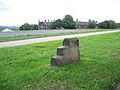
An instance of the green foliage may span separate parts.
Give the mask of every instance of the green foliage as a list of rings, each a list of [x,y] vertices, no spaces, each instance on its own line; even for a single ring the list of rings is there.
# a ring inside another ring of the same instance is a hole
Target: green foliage
[[[21,25],[19,29],[20,30],[38,30],[38,25],[36,24],[31,24],[31,25],[27,23],[26,23],[22,25]]]
[[[112,29],[117,28],[117,25],[115,21],[111,20],[108,21],[107,19],[106,21],[104,21],[98,24],[98,27],[102,29]]]
[[[52,29],[56,29],[56,24],[54,20],[51,24],[50,28]]]
[[[75,29],[76,28],[75,21],[73,21],[73,17],[70,15],[66,15],[63,19],[63,28],[68,29]]]
[[[105,29],[109,28],[108,27],[107,23],[106,22],[102,22],[98,24],[98,28]]]
[[[117,25],[115,21],[111,20],[109,20],[109,29],[117,28]]]
[[[31,30],[38,30],[38,25],[36,24],[31,24],[30,28],[31,27],[30,31]]]
[[[57,21],[52,22],[51,27],[51,29],[61,29],[62,27],[62,20],[60,19],[55,20]]]
[[[74,20],[73,22],[73,17],[71,15],[67,15],[62,19],[64,20],[58,19],[51,24],[51,28],[54,29],[59,29],[63,27],[65,29],[75,29],[76,27]]]
[[[24,24],[21,26],[20,26],[19,30],[30,30],[31,29],[30,24],[26,23]]]
[[[79,38],[80,42],[80,46],[81,56],[80,62],[60,67],[52,68],[50,66],[50,57],[56,53],[56,48],[60,46],[61,46],[62,41],[57,41],[40,43],[36,44],[28,45],[13,47],[4,48],[0,48],[0,89],[3,90],[52,90],[56,89],[61,90],[107,90],[110,85],[113,86],[115,85],[115,80],[119,80],[120,70],[120,43],[119,36],[120,38],[120,33],[113,33],[115,34],[110,34],[94,36],[86,37]]]
[[[88,25],[90,29],[92,29],[96,28],[97,24],[95,21],[91,21],[93,22],[89,22]]]

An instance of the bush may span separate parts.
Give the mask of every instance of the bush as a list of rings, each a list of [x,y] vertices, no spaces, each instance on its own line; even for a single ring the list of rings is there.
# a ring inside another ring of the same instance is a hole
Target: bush
[[[38,30],[38,25],[36,24],[31,24],[31,25],[27,23],[24,24],[19,27],[19,30]]]
[[[108,21],[107,19],[106,21],[104,21],[98,24],[98,27],[102,29],[112,29],[117,27],[117,25],[115,21],[111,20]]]
[[[57,21],[52,22],[51,27],[51,29],[58,29],[62,28],[62,20],[60,19],[55,20]]]
[[[68,29],[75,29],[76,27],[74,20],[73,22],[73,17],[70,15],[66,15],[63,19],[63,28]]]
[[[89,22],[88,25],[90,29],[92,29],[96,28],[97,24],[95,21],[91,21],[93,22]]]

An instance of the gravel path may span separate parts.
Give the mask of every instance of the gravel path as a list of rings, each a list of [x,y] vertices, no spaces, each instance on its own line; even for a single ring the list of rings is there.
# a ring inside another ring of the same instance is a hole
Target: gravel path
[[[40,38],[30,39],[24,40],[14,41],[4,42],[0,43],[0,48],[7,47],[16,46],[30,44],[42,42],[52,41],[57,40],[61,40],[65,38],[78,37],[82,37],[95,35],[104,34],[118,32],[120,32],[120,30],[113,30],[115,31],[110,31],[98,32],[88,33],[80,34],[68,35],[58,36],[48,37]]]

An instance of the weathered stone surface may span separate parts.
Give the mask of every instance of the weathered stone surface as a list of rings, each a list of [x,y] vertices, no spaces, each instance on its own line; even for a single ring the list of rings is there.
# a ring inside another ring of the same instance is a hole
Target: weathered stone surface
[[[66,38],[65,40],[64,38],[63,45],[63,46],[57,48],[57,55],[51,58],[51,65],[54,66],[60,66],[66,64],[70,64],[76,62],[80,60],[80,56],[79,45],[79,40],[76,38]]]

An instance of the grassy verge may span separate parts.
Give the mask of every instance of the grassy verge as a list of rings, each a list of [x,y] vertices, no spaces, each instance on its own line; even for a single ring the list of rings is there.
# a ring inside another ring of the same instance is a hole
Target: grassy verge
[[[120,30],[120,28],[116,28],[116,30]]]
[[[77,34],[85,33],[94,32],[107,31],[109,30],[105,29],[107,30],[103,29],[91,29],[85,30],[81,30],[77,29],[79,30],[75,29],[77,30],[73,32],[66,32],[51,34],[45,34],[31,35],[22,35],[18,36],[4,37],[0,37],[0,42],[12,41],[19,40],[31,39],[35,38],[39,38],[53,36],[57,36],[64,35]]]
[[[109,86],[113,86],[115,85],[115,81],[120,79],[120,33],[115,33],[111,34],[101,35],[96,36],[84,37],[80,38],[80,43],[81,59],[79,63],[72,64],[70,65],[66,65],[62,67],[55,68],[51,68],[49,67],[50,63],[50,59],[56,52],[56,48],[60,46],[61,46],[62,41],[57,41],[41,43],[29,45],[12,47],[10,49],[9,47],[5,48],[0,48],[0,89],[3,90],[104,90],[108,89]]]

